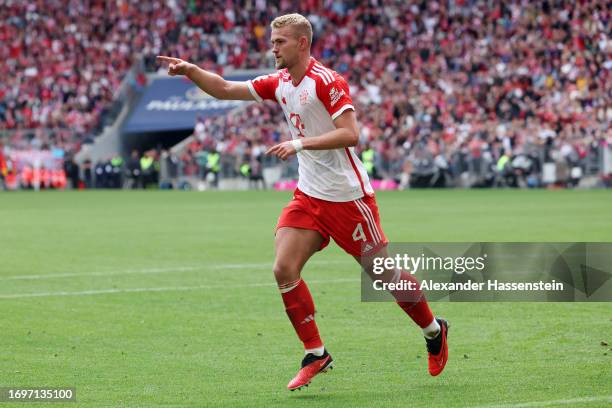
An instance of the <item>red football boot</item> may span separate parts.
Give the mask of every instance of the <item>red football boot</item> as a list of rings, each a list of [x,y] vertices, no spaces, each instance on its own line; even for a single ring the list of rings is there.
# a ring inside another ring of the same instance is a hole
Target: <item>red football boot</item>
[[[298,390],[309,385],[311,381],[317,374],[326,372],[328,370],[333,369],[333,359],[325,349],[323,356],[317,356],[311,353],[306,355],[303,360],[301,366],[302,367],[295,377],[288,383],[287,388],[291,391]]]
[[[434,339],[426,339],[426,343],[428,352],[428,365],[429,373],[433,376],[437,376],[443,371],[448,359],[448,352],[447,337],[449,326],[447,321],[443,319],[436,319],[441,328],[439,333]]]

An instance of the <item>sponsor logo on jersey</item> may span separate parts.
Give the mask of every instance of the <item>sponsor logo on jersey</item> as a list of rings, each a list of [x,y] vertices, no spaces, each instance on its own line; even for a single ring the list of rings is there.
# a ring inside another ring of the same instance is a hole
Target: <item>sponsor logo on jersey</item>
[[[343,90],[338,91],[335,87],[332,87],[329,94],[331,102],[332,107],[339,101],[341,97],[345,95],[345,91]]]

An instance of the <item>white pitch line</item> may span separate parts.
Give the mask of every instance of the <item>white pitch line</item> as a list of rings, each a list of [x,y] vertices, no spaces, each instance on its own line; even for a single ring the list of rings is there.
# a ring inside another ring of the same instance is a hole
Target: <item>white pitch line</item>
[[[17,280],[34,280],[55,279],[76,277],[97,276],[110,276],[126,274],[149,274],[170,272],[191,271],[203,268],[202,267],[188,266],[179,266],[181,267],[161,268],[135,269],[119,271],[97,272],[82,272],[72,273],[50,274],[28,275],[19,275],[0,277],[0,281]]]
[[[267,282],[263,283],[255,283],[231,285],[233,284],[213,285],[181,286],[161,287],[137,288],[119,288],[99,289],[68,292],[64,291],[56,292],[40,292],[13,294],[4,294],[0,295],[0,299],[14,299],[40,297],[69,296],[84,296],[106,294],[131,293],[154,292],[179,291],[207,290],[214,289],[262,287],[277,287],[276,283],[272,282]],[[320,280],[310,280],[307,284],[321,284],[352,283],[359,282],[359,279],[351,278],[340,279]]]
[[[473,408],[521,408],[544,407],[563,405],[569,405],[582,404],[594,402],[612,402],[612,395],[607,396],[599,396],[587,397],[568,399],[544,401],[536,401],[519,403],[515,403],[496,405],[488,405],[484,406],[472,407]]]
[[[202,270],[242,269],[255,268],[272,268],[272,263],[246,263],[242,264],[239,263],[235,264],[223,264],[211,265],[189,266],[181,266],[162,268],[131,269],[116,271],[81,272],[53,274],[19,275],[0,277],[0,281],[21,280],[34,280],[57,279],[77,277],[115,276],[119,275],[138,274],[158,274],[170,272],[184,272]],[[345,261],[340,261],[334,260],[326,261],[311,261],[307,264],[333,264],[348,263]]]

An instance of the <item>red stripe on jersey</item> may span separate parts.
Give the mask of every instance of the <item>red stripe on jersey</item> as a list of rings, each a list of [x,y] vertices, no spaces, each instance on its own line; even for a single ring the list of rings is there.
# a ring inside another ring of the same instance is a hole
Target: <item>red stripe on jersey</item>
[[[359,172],[348,147],[346,147],[345,150],[352,167],[356,174],[360,184],[360,186],[365,197],[366,194],[363,181]]]

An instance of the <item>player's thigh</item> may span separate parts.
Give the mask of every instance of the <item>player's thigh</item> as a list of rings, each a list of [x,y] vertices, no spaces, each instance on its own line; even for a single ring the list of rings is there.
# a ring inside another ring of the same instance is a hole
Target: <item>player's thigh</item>
[[[317,231],[313,230],[289,227],[281,227],[276,231],[275,246],[276,254],[273,269],[276,279],[279,284],[289,283],[299,279],[301,271],[304,265],[312,255],[320,249],[325,240],[323,236]]]
[[[358,257],[363,255],[363,253],[372,253],[377,252],[388,243],[385,235],[382,230],[377,206],[374,198],[366,197],[366,198],[349,202],[336,203],[326,204],[323,216],[323,221],[331,236],[341,248],[354,257]]]

